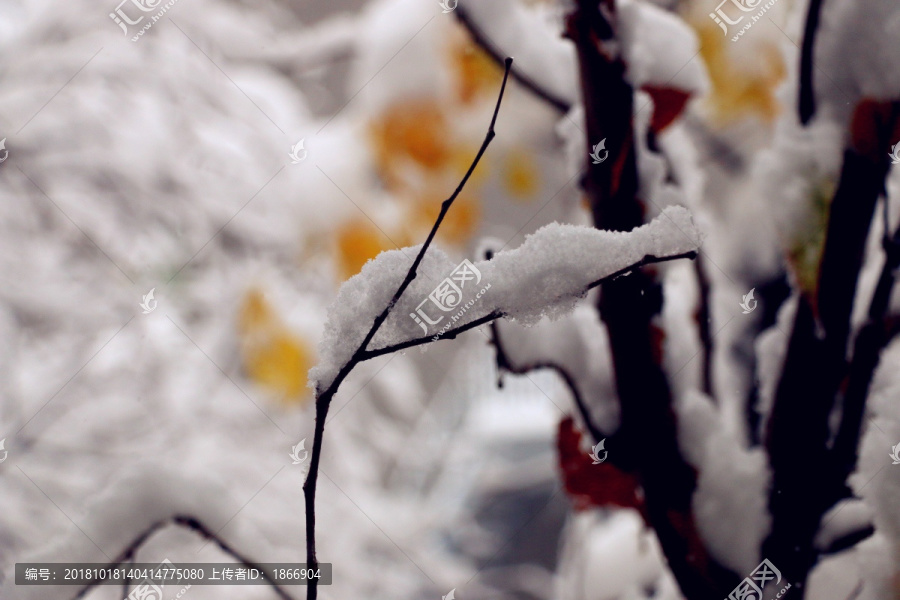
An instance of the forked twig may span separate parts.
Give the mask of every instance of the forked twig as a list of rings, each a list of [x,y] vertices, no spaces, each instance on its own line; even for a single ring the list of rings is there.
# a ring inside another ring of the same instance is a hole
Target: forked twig
[[[430,246],[446,214],[466,184],[495,135],[495,126],[513,60],[506,57],[504,75],[499,95],[487,133],[473,161],[457,187],[448,199],[443,201],[438,217],[405,277],[389,303],[375,319],[367,334],[348,362],[339,371],[326,390],[316,389],[316,418],[309,474],[303,487],[306,513],[306,526],[307,566],[313,569],[317,567],[315,528],[315,498],[325,421],[333,398],[342,382],[357,365],[368,358],[366,348],[388,316],[393,307],[417,275],[417,269]],[[317,599],[317,581],[312,580],[308,586],[307,600]]]

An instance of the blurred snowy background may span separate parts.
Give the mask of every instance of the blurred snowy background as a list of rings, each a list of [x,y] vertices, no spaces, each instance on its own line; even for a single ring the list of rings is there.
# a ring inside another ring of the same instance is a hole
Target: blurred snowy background
[[[482,142],[503,71],[436,0],[274,2],[179,0],[134,42],[140,24],[124,33],[109,13],[142,14],[131,1],[0,0],[0,133],[9,156],[0,165],[0,433],[9,456],[0,465],[0,598],[72,598],[78,588],[13,586],[14,562],[109,562],[151,525],[176,515],[193,515],[238,551],[258,562],[304,562],[303,464],[292,464],[291,447],[312,438],[314,410],[306,374],[316,363],[327,310],[341,284],[381,251],[420,243]],[[824,23],[821,118],[801,134],[795,121],[796,69],[807,3],[781,0],[735,44],[709,18],[713,0],[640,2],[620,2],[630,79],[635,86],[670,85],[694,95],[683,116],[657,139],[667,159],[641,145],[640,180],[657,211],[669,204],[686,204],[705,233],[716,349],[716,407],[700,391],[699,342],[690,328],[698,292],[690,262],[665,268],[666,356],[689,459],[700,471],[697,508],[700,531],[721,562],[743,577],[757,564],[766,526],[767,465],[744,420],[749,389],[759,380],[761,402],[770,397],[790,326],[790,303],[779,315],[741,314],[741,296],[784,275],[786,254],[792,279],[810,276],[803,248],[819,239],[821,212],[814,192],[834,185],[849,104],[865,94],[894,94],[899,72],[873,57],[867,78],[837,58],[855,43],[836,23],[854,22],[870,41],[900,27],[897,12],[873,2],[835,2]],[[559,422],[576,411],[561,379],[547,370],[499,379],[486,330],[362,364],[344,384],[329,415],[318,497],[319,560],[334,563],[334,585],[319,588],[321,598],[437,599],[454,589],[457,598],[595,600],[681,597],[652,532],[630,507],[573,505],[560,477],[556,445]],[[574,47],[560,37],[565,4],[536,0],[461,0],[460,6],[519,67],[555,95],[563,110],[511,80],[493,144],[438,234],[437,244],[456,259],[476,259],[485,238],[509,249],[547,222],[591,223],[578,184],[585,157]],[[847,512],[878,523],[877,533],[855,549],[819,565],[807,598],[846,599],[866,580],[863,599],[894,598],[900,547],[900,467],[890,468],[889,447],[900,442],[896,375],[878,374],[856,484],[866,504]],[[611,429],[618,419],[605,339],[590,308],[578,308],[557,334],[502,325],[511,354],[534,346],[588,372],[597,419]],[[135,555],[138,562],[215,562],[233,559],[191,531],[169,525],[152,536]],[[189,599],[275,598],[266,587],[194,586]],[[635,103],[637,127],[649,128],[651,96],[641,90]],[[122,598],[122,589],[102,586],[85,596],[93,600]],[[874,263],[862,277],[870,290],[881,265]],[[896,171],[888,191],[896,199]]]

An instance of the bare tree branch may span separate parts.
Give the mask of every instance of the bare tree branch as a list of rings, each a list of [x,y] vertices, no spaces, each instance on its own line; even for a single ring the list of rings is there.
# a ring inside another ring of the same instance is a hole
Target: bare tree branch
[[[800,77],[800,84],[798,110],[801,123],[806,125],[814,115],[816,110],[813,81],[814,63],[813,57],[816,35],[818,31],[821,10],[824,0],[810,0],[805,27],[801,52]]]
[[[856,468],[858,457],[858,448],[866,403],[874,373],[879,364],[881,352],[889,341],[888,323],[885,317],[896,281],[894,273],[900,266],[900,226],[892,236],[884,238],[885,262],[870,304],[867,321],[857,334],[845,392],[843,396],[841,423],[831,452],[836,468],[835,477],[843,484]]]
[[[599,315],[607,327],[622,414],[620,446],[633,471],[639,474],[644,491],[649,521],[656,532],[672,573],[687,598],[711,598],[726,595],[740,579],[715,561],[702,542],[692,512],[692,498],[697,476],[680,452],[669,384],[661,365],[660,335],[652,322],[662,307],[662,289],[652,274],[642,271],[604,286],[598,304]],[[600,229],[627,231],[643,223],[646,208],[637,196],[638,182],[633,120],[634,91],[624,77],[625,66],[620,57],[609,54],[616,45],[599,43],[615,36],[615,3],[608,0],[577,0],[575,9],[568,17],[567,36],[574,42],[578,57],[586,125],[585,154],[586,158],[594,143],[605,140],[610,159],[601,165],[589,166],[582,185],[590,202],[595,226]]]
[[[711,289],[709,278],[707,274],[703,257],[699,256],[694,263],[694,267],[698,285],[698,305],[696,313],[696,319],[698,326],[699,337],[703,351],[703,356],[701,376],[701,384],[703,392],[710,398],[714,399],[712,384],[712,366],[714,351],[711,329],[710,295]]]
[[[867,238],[879,195],[883,192],[889,164],[884,150],[897,123],[897,104],[863,101],[856,108],[851,129],[851,145],[845,152],[840,181],[831,205],[816,294],[801,294],[768,426],[766,445],[773,474],[769,503],[773,528],[763,545],[763,553],[780,568],[787,581],[801,589],[817,559],[814,539],[824,513],[838,500],[846,495],[847,463],[854,461],[859,430],[868,382],[858,373],[853,378],[855,388],[845,410],[838,464],[828,447],[831,434],[830,419],[835,402],[848,374],[847,349],[851,315]],[[867,371],[871,366],[862,367],[864,351],[857,359],[857,370]]]
[[[492,59],[499,65],[504,63],[504,53],[489,39],[487,35],[464,7],[459,5],[454,12],[459,22],[469,33],[474,43],[478,46]],[[513,68],[510,72],[510,76],[528,90],[551,106],[563,113],[567,113],[571,108],[571,103],[559,97],[552,92],[546,89],[519,69]]]
[[[272,582],[272,574],[263,569],[260,564],[250,559],[229,545],[197,518],[189,515],[176,515],[170,518],[161,520],[152,524],[127,545],[106,567],[113,568],[128,562],[134,562],[134,558],[137,552],[149,538],[166,526],[173,525],[184,527],[196,533],[205,539],[213,542],[226,553],[234,558],[241,564],[250,568],[254,568],[266,573],[266,580],[278,597],[284,600],[294,600],[281,586]],[[90,584],[83,588],[71,600],[77,600],[85,597],[87,593],[100,584],[99,582]],[[127,580],[125,594],[129,593]]]
[[[451,196],[442,203],[437,219],[404,279],[388,304],[377,317],[362,342],[350,359],[339,371],[326,390],[316,389],[316,417],[313,446],[311,456],[310,470],[303,487],[306,513],[306,529],[307,563],[309,567],[315,569],[318,564],[316,555],[315,518],[315,497],[325,422],[330,405],[340,385],[355,366],[366,359],[366,348],[389,314],[393,307],[417,275],[417,269],[431,244],[445,216],[469,179],[495,135],[494,129],[511,68],[513,59],[508,57],[505,61],[505,71],[499,95],[487,133],[484,140],[468,170]],[[315,600],[317,596],[318,582],[313,580],[308,585],[307,600]]]

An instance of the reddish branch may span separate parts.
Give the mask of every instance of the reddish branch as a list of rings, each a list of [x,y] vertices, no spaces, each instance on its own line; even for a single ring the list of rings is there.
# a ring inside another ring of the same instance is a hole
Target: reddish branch
[[[660,334],[651,322],[662,308],[662,290],[651,271],[642,271],[604,286],[598,305],[600,316],[608,328],[617,388],[622,409],[621,448],[644,487],[648,517],[657,534],[670,567],[685,597],[701,599],[727,596],[739,578],[717,563],[702,544],[690,509],[697,475],[680,453],[670,387],[660,363]],[[619,58],[607,55],[601,45],[615,36],[615,3],[611,0],[579,0],[567,23],[567,36],[576,44],[587,131],[585,157],[595,143],[605,138],[610,160],[590,167],[583,181],[597,228],[626,231],[644,223],[644,206],[637,196],[638,183],[633,124],[633,89],[624,77],[625,66]]]

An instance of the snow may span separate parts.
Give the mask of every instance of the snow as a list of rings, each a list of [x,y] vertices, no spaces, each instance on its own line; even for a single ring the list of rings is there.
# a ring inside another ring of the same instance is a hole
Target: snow
[[[478,261],[475,266],[481,274],[481,282],[474,287],[491,287],[455,324],[456,328],[490,314],[500,313],[526,325],[533,325],[543,317],[557,318],[571,311],[590,285],[649,256],[670,256],[695,251],[700,247],[701,237],[691,220],[690,212],[681,207],[669,207],[652,222],[629,232],[612,232],[574,225],[550,224],[529,236],[519,248],[500,252],[490,261]],[[322,391],[330,386],[340,369],[349,362],[376,317],[390,301],[419,249],[412,247],[383,253],[365,265],[362,271],[343,285],[330,309],[320,350],[320,363],[310,371],[310,383]],[[422,338],[422,330],[410,316],[428,296],[435,284],[454,271],[454,263],[440,249],[430,249],[420,264],[418,275],[399,300],[370,344],[371,351]]]
[[[828,66],[826,73],[818,73],[814,80],[816,98],[826,115],[833,114],[844,123],[860,99],[867,97],[880,100],[893,100],[900,96],[900,72],[896,68],[896,57],[900,49],[900,24],[894,3],[877,0],[844,0],[823,5],[820,27],[817,39],[815,63]]]
[[[137,44],[125,40],[105,9],[85,0],[5,3],[0,103],[9,159],[0,166],[0,274],[0,367],[4,383],[0,415],[9,458],[0,465],[3,597],[67,598],[49,588],[11,588],[11,564],[25,560],[106,560],[150,523],[185,511],[196,515],[242,552],[258,560],[303,561],[303,467],[290,465],[289,448],[312,434],[312,405],[281,406],[243,373],[234,319],[247,288],[262,288],[290,331],[310,343],[327,339],[317,374],[326,381],[354,349],[402,280],[416,248],[385,252],[338,293],[341,309],[326,313],[339,285],[332,241],[342,223],[368,217],[398,243],[410,244],[403,198],[381,186],[366,132],[384,107],[423,96],[445,110],[458,144],[475,152],[493,108],[493,90],[468,107],[454,99],[455,76],[447,48],[462,35],[455,14],[442,15],[437,1],[377,0],[314,24],[298,18],[311,4],[181,2]],[[860,96],[900,97],[895,58],[900,20],[888,1],[826,1],[816,50],[818,117],[808,129],[796,124],[796,57],[805,3],[782,0],[769,32],[769,47],[746,36],[728,51],[728,68],[753,76],[780,50],[789,75],[774,93],[782,114],[774,126],[757,117],[719,128],[693,106],[658,138],[662,156],[647,147],[648,96],[635,93],[636,156],[648,213],[673,207],[640,231],[622,235],[554,224],[522,245],[523,237],[549,222],[589,225],[575,177],[586,161],[574,51],[561,35],[563,6],[510,0],[463,3],[464,7],[520,70],[573,106],[564,118],[511,82],[484,166],[490,175],[479,192],[480,222],[463,245],[430,249],[420,273],[372,344],[376,348],[428,335],[408,315],[468,255],[489,289],[455,326],[498,308],[513,316],[498,325],[513,363],[557,360],[571,372],[601,428],[614,430],[619,420],[607,340],[591,302],[577,302],[586,283],[655,250],[695,246],[702,230],[711,284],[715,403],[698,393],[698,358],[672,382],[683,453],[698,470],[696,521],[715,558],[745,574],[754,565],[768,522],[762,509],[768,472],[759,450],[746,448],[744,405],[753,376],[747,348],[755,349],[763,426],[780,372],[795,303],[784,305],[776,328],[757,332],[760,313],[740,315],[740,295],[782,270],[784,253],[815,221],[810,191],[835,184],[846,138],[846,120]],[[503,490],[519,498],[558,483],[552,439],[557,417],[573,410],[564,385],[549,372],[505,377],[506,389],[497,392],[491,350],[481,334],[379,358],[357,366],[335,397],[324,446],[318,510],[320,558],[351,565],[321,597],[437,598],[456,586],[459,597],[508,597],[474,575],[479,561],[507,542],[478,524],[470,506]],[[817,542],[822,545],[871,518],[878,532],[855,548],[824,560],[811,575],[809,596],[821,600],[846,600],[865,581],[859,600],[881,600],[894,594],[900,543],[898,472],[887,454],[900,440],[896,344],[883,357],[866,415],[859,467],[850,482],[859,498],[833,509]],[[553,592],[549,569],[515,566],[501,573],[545,599],[680,598],[655,539],[633,511],[593,511],[571,516]],[[711,94],[694,33],[675,16],[642,2],[617,2],[628,81]],[[697,352],[693,264],[685,261],[660,269],[664,287],[664,364],[670,374]],[[189,532],[168,530],[140,551],[144,559],[229,560]],[[497,175],[511,150],[528,155],[540,179],[531,200],[507,197]],[[853,320],[858,327],[882,261],[875,224]],[[240,589],[194,587],[190,598],[235,598]],[[286,152],[303,137],[310,157],[292,166]],[[144,316],[136,304],[154,286],[159,309]],[[894,168],[888,186],[895,223],[900,169]],[[506,248],[492,263],[478,262],[485,247]],[[91,597],[115,597],[108,588]]]
[[[761,448],[747,449],[738,444],[709,398],[697,391],[682,396],[675,405],[679,426],[679,445],[686,458],[698,471],[697,489],[693,499],[693,508],[699,532],[711,552],[722,564],[738,573],[749,573],[759,562],[759,548],[770,527],[770,518],[767,510],[770,475],[767,458]]]
[[[680,600],[682,597],[672,575],[665,567],[665,561],[657,539],[645,526],[637,510],[624,510],[577,513],[571,516],[565,530],[565,548],[561,557],[556,598],[560,600],[577,600],[602,589],[605,598],[619,598],[631,600]]]
[[[684,91],[699,94],[706,92],[709,84],[702,61],[698,58],[699,43],[692,29],[680,18],[665,10],[644,2],[627,1],[618,3],[617,7],[623,58],[627,67],[627,78],[636,89],[646,86],[671,87]]]
[[[815,546],[820,550],[827,550],[836,540],[872,524],[873,510],[866,503],[855,499],[846,499],[839,502],[822,516],[822,524],[815,540]]]

